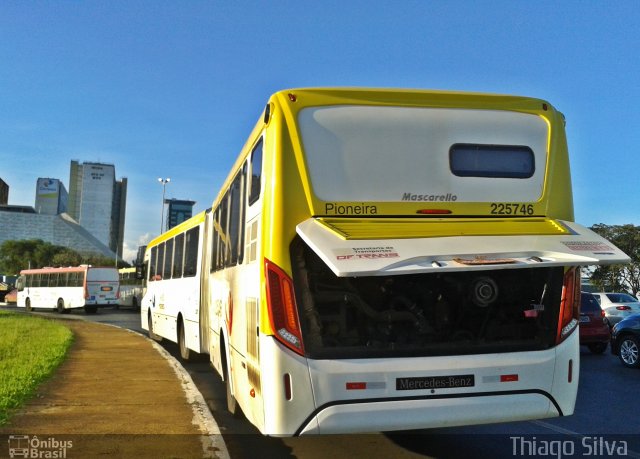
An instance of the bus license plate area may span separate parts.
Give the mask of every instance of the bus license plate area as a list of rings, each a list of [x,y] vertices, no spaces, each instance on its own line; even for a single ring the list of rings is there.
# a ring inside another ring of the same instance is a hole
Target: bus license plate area
[[[469,387],[475,387],[475,379],[474,375],[452,375],[450,376],[422,377],[418,377],[396,378],[396,390],[418,390],[443,389]]]

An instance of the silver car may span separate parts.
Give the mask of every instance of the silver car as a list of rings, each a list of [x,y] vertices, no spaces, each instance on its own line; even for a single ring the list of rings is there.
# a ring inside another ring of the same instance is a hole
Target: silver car
[[[638,299],[633,296],[626,293],[592,293],[596,298],[605,314],[605,319],[609,322],[609,326],[612,327],[623,319],[633,314],[640,313],[640,303]]]

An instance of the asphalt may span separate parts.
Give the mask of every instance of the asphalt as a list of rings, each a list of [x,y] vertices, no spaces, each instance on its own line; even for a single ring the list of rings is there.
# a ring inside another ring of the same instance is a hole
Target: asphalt
[[[115,327],[79,320],[62,320],[61,323],[73,332],[74,340],[67,358],[50,379],[39,387],[34,398],[13,415],[8,425],[0,427],[0,457],[50,457],[85,458],[228,458],[228,453],[217,426],[204,400],[186,371],[160,346],[140,334]]]

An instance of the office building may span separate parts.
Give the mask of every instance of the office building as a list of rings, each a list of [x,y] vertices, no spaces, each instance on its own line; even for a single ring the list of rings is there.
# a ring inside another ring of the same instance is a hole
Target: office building
[[[192,211],[195,201],[172,199],[165,199],[165,204],[168,204],[166,224],[166,228],[165,231],[174,227],[192,217]]]
[[[0,205],[6,205],[8,204],[8,200],[9,188],[8,184],[5,182],[0,178]]]
[[[63,184],[60,180],[51,178],[38,178],[36,188],[35,209],[37,213],[48,215],[57,215],[67,211],[68,195],[67,191]]]
[[[72,159],[70,167],[68,213],[84,228],[121,257],[123,248],[126,204],[127,178],[116,181],[115,165],[85,162],[81,163]]]

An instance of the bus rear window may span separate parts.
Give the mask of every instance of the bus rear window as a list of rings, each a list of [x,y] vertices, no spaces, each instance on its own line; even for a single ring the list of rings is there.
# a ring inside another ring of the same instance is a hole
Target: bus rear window
[[[535,158],[531,148],[524,146],[490,145],[468,144],[455,144],[450,149],[450,168],[453,174],[460,177],[514,178],[523,179],[532,177],[535,171]]]
[[[114,268],[92,268],[88,270],[87,279],[89,281],[106,281],[115,282],[119,280],[119,276],[118,271]]]

